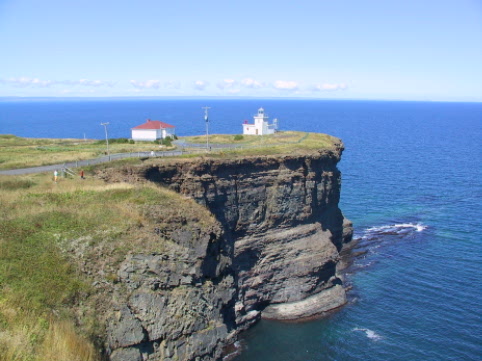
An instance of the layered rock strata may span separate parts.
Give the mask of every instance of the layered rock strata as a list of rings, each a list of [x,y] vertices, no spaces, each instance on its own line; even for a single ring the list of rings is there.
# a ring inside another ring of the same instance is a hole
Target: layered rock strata
[[[189,251],[185,253],[182,260],[161,255],[134,255],[122,263],[118,275],[131,294],[125,307],[120,306],[108,329],[110,347],[114,350],[112,360],[129,360],[128,352],[136,352],[137,358],[144,353],[148,359],[155,354],[163,360],[189,360],[194,359],[211,360],[219,357],[219,346],[261,317],[276,319],[295,319],[317,315],[343,305],[347,301],[337,269],[339,254],[344,244],[351,240],[352,228],[338,207],[342,177],[336,166],[343,150],[341,145],[334,149],[299,155],[257,156],[244,158],[224,159],[209,158],[166,162],[114,170],[104,170],[100,176],[108,181],[142,182],[147,180],[172,189],[206,207],[217,219],[220,229],[209,233],[194,233],[186,228],[172,233],[168,236]],[[176,313],[176,305],[187,302],[194,313],[190,315]],[[121,337],[115,332],[120,329],[132,331],[120,333]]]

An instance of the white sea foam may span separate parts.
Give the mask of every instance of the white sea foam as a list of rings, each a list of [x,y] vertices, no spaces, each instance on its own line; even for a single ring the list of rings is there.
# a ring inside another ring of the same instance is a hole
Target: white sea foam
[[[378,341],[378,340],[382,339],[382,337],[376,333],[376,332],[366,328],[354,328],[353,331],[360,331],[365,333],[368,338],[374,341]]]
[[[376,227],[373,227],[366,229],[365,233],[383,233],[390,232],[399,233],[403,233],[404,231],[412,229],[418,232],[424,231],[427,227],[428,226],[421,224],[423,223],[399,223],[401,224],[388,225]]]

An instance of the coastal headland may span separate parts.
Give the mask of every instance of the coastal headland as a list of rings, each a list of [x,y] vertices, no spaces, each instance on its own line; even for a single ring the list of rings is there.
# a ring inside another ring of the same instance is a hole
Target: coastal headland
[[[351,241],[352,227],[339,208],[341,175],[337,167],[344,146],[337,138],[306,133],[298,143],[262,145],[258,147],[162,159],[158,158],[97,166],[90,169],[86,180],[72,179],[49,185],[38,185],[39,178],[21,180],[30,184],[20,189],[9,183],[8,176],[0,179],[3,189],[9,189],[10,195],[3,202],[8,216],[3,229],[21,228],[23,235],[33,228],[45,236],[44,243],[69,270],[61,284],[66,287],[63,300],[51,300],[51,307],[37,306],[39,318],[51,314],[51,323],[70,322],[77,333],[103,351],[104,357],[114,361],[149,360],[219,360],[222,356],[224,347],[235,341],[238,335],[261,318],[292,320],[319,315],[342,306],[346,301],[343,283],[337,269],[342,249]],[[15,236],[5,234],[4,238],[14,252]],[[15,277],[4,270],[2,285]],[[7,297],[1,312],[14,307]],[[29,207],[30,219],[21,211],[22,207]]]

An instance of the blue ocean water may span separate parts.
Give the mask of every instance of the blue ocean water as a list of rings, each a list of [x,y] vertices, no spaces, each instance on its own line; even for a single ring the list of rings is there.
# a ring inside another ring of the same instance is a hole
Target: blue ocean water
[[[250,119],[259,107],[264,107],[268,114],[279,119],[281,129],[322,132],[343,138],[346,149],[339,165],[343,177],[341,209],[354,223],[359,254],[346,272],[346,282],[352,285],[347,306],[325,318],[304,323],[287,323],[262,321],[246,333],[242,342],[243,351],[236,361],[413,360],[480,360],[482,353],[482,249],[480,236],[482,215],[482,103],[468,103],[292,100],[252,99],[247,100],[175,99],[169,100],[0,101],[0,133],[31,137],[73,137],[104,138],[104,130],[99,123],[109,121],[109,137],[130,137],[129,129],[149,118],[175,124],[179,135],[203,134],[204,126],[202,106],[210,106],[211,133],[240,133],[243,120]]]

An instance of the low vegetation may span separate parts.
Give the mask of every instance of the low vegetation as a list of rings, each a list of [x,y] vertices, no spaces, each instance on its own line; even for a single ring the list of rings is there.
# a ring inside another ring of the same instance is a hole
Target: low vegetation
[[[247,156],[264,155],[287,154],[294,154],[323,149],[333,149],[340,143],[339,139],[326,134],[288,131],[265,136],[247,135],[216,135],[210,136],[210,144],[234,145],[233,149],[228,147],[220,149],[213,148],[209,155],[213,157],[228,157]],[[183,138],[184,141],[192,143],[199,143],[204,137],[198,136],[196,137],[187,137]]]
[[[262,148],[266,146],[291,146],[292,148],[315,149],[319,149],[333,146],[333,144],[339,141],[337,138],[321,133],[313,133],[289,131],[279,132],[274,134],[262,136],[252,135],[220,135],[216,134],[208,136],[211,144],[237,145],[241,145],[245,147],[258,148]],[[206,136],[195,136],[193,137],[185,137],[181,138],[186,142],[191,143],[201,143],[206,142]]]
[[[96,342],[101,342],[102,327],[97,318],[99,311],[106,304],[93,286],[94,279],[110,285],[117,281],[115,266],[131,251],[158,252],[164,250],[167,241],[158,236],[153,238],[153,229],[167,225],[174,219],[190,217],[201,226],[213,224],[214,218],[199,205],[172,192],[152,185],[106,184],[86,174],[86,180],[61,178],[57,184],[53,182],[50,175],[39,174],[33,176],[9,177],[0,175],[0,188],[2,195],[0,199],[0,361],[67,361],[96,361],[101,359]]]

